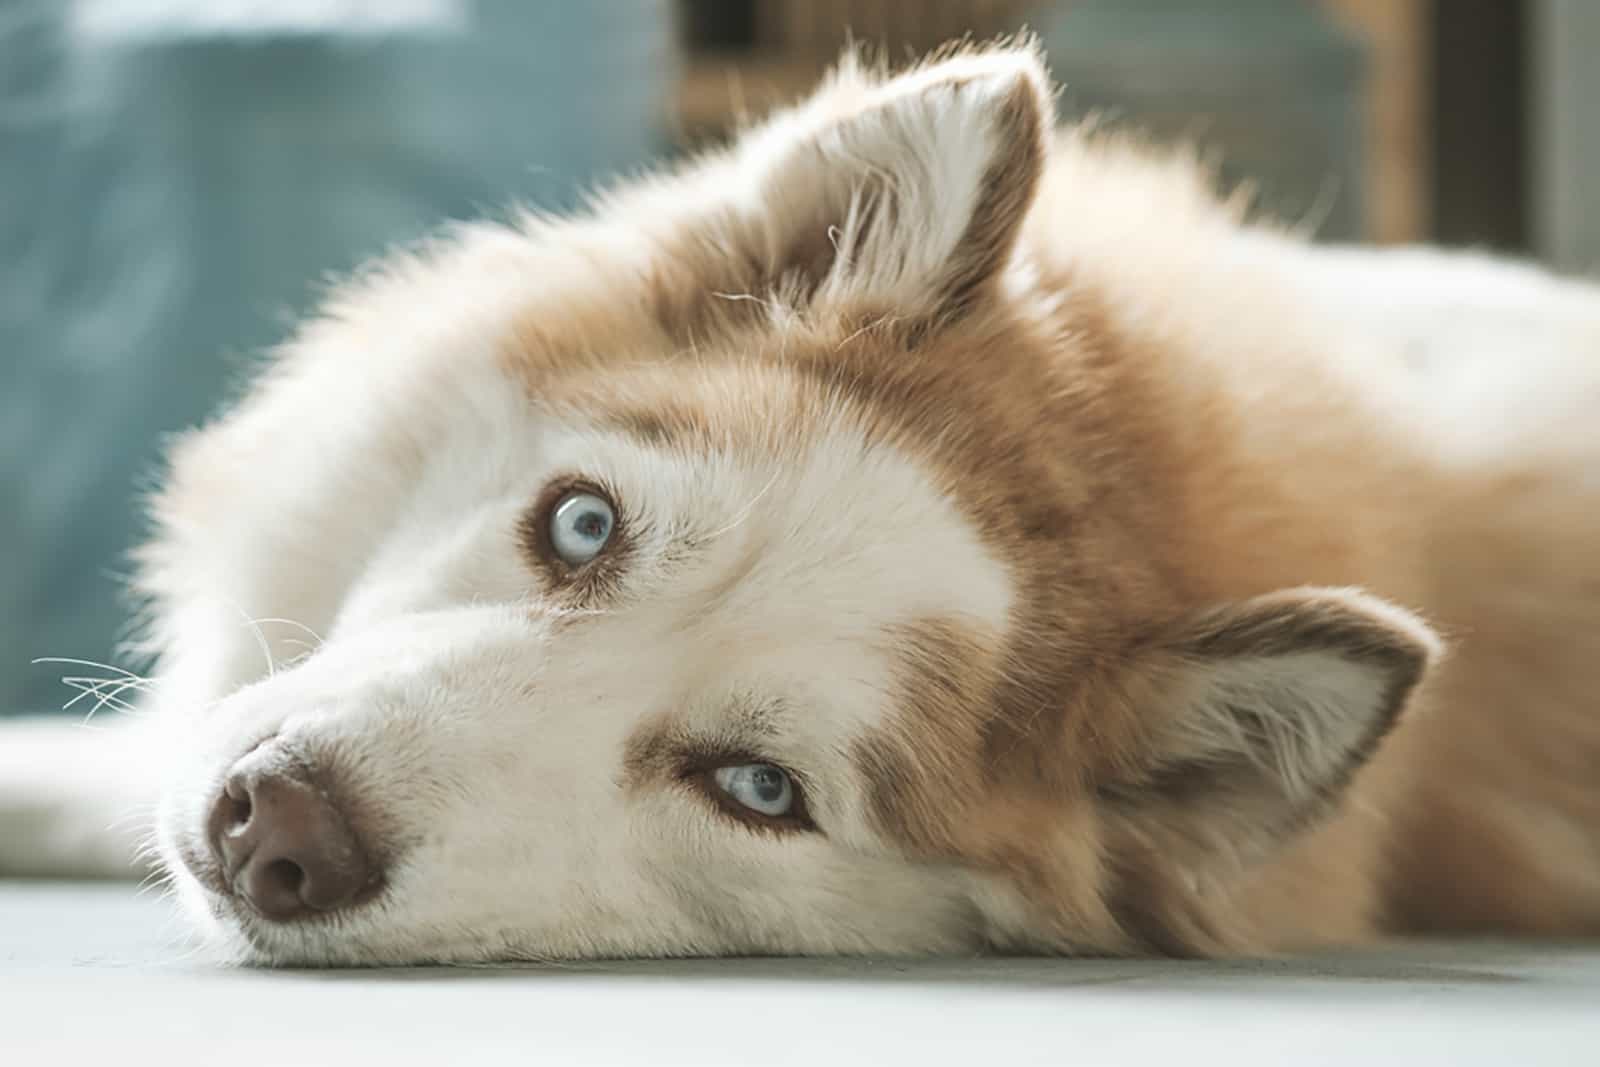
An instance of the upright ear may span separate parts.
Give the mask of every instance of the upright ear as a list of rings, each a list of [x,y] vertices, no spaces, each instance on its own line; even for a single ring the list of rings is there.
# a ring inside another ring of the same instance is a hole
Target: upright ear
[[[902,311],[958,314],[975,300],[1008,261],[1043,170],[1052,111],[1047,78],[1034,50],[1018,47],[964,53],[880,83],[848,59],[810,101],[746,136],[736,147],[736,164],[752,195],[740,200],[737,242],[749,250],[766,287],[828,305],[866,303]]]
[[[1142,651],[1133,692],[1143,737],[1122,767],[1108,771],[1100,787],[1110,818],[1137,851],[1185,866],[1186,877],[1222,876],[1226,869],[1252,862],[1329,811],[1393,725],[1441,645],[1425,624],[1399,608],[1358,592],[1310,588],[1285,591],[1228,606],[1184,623]]]

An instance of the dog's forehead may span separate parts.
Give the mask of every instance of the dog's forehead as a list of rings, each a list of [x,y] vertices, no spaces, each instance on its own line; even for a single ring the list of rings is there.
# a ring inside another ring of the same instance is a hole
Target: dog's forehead
[[[654,368],[644,373],[612,376],[567,394],[564,404],[589,425],[615,440],[633,457],[632,476],[656,527],[687,532],[718,562],[718,600],[777,619],[826,613],[841,627],[888,627],[931,614],[967,617],[976,626],[997,633],[1005,628],[1013,595],[1010,569],[981,534],[939,463],[898,436],[880,432],[876,413],[825,381],[772,365],[731,363],[716,367]]]
[[[992,648],[1004,642],[1016,593],[1012,568],[986,539],[937,461],[883,428],[877,412],[822,378],[772,363],[730,360],[722,363],[632,364],[546,384],[545,403],[583,444],[572,455],[617,492],[624,519],[640,524],[627,581],[640,591],[621,610],[645,620],[671,650],[668,672],[682,688],[669,721],[640,724],[651,737],[683,726],[717,727],[767,699],[804,714],[777,714],[788,741],[800,751],[843,751],[852,739],[884,726],[910,696],[905,668],[925,619],[969,637],[951,648]]]

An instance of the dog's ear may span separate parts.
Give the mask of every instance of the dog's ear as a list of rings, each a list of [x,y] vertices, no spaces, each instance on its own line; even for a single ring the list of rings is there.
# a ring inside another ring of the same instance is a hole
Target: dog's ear
[[[1345,590],[1297,589],[1253,599],[1188,620],[1135,653],[1134,682],[1124,692],[1140,724],[1138,743],[1126,747],[1122,766],[1102,769],[1100,793],[1124,870],[1165,863],[1180,866],[1185,879],[1220,877],[1246,867],[1328,812],[1395,722],[1441,645],[1430,629],[1413,615],[1373,597]]]
[[[741,250],[754,286],[830,307],[864,303],[908,313],[958,314],[973,302],[1007,262],[1043,171],[1052,108],[1046,73],[1032,48],[1014,47],[961,54],[880,83],[848,59],[811,100],[745,136],[734,149],[740,188],[732,232],[715,235]]]

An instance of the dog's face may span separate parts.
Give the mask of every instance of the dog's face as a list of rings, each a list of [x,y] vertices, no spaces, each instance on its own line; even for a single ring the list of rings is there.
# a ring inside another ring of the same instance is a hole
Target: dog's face
[[[1062,323],[1081,312],[1019,243],[1047,163],[1048,93],[1031,54],[969,53],[885,84],[849,69],[810,101],[680,175],[620,194],[590,221],[478,232],[354,289],[296,343],[233,416],[180,447],[145,571],[182,749],[159,816],[162,851],[199,915],[253,959],[318,963],[773,952],[1118,951],[1217,947],[1182,934],[1159,900],[1209,881],[1208,856],[1257,857],[1318,816],[1391,722],[1431,648],[1419,623],[1356,594],[1299,590],[1214,606],[1187,558],[1167,497],[1184,489],[1156,424],[1122,418],[1115,395],[1143,385]]]
[[[975,943],[970,914],[935,874],[886,855],[872,828],[872,797],[854,748],[913,697],[914,643],[920,630],[987,651],[999,647],[1010,605],[1010,577],[927,473],[889,444],[874,441],[848,407],[794,381],[727,369],[673,376],[674,393],[708,421],[681,434],[596,393],[585,417],[530,407],[466,447],[475,461],[426,460],[406,516],[348,596],[317,654],[233,695],[211,714],[221,749],[204,754],[170,824],[195,853],[217,775],[261,736],[268,754],[297,761],[332,795],[383,876],[378,898],[339,922],[264,922],[245,905],[233,918],[267,955],[294,958],[377,959],[958,948]],[[781,425],[803,411],[818,420],[803,428]]]

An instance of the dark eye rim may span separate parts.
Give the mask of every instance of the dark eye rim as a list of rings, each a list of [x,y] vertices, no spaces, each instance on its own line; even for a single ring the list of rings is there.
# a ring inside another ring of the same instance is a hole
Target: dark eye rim
[[[806,779],[779,761],[753,754],[734,753],[700,757],[686,764],[680,774],[680,780],[705,797],[721,813],[749,827],[770,832],[789,833],[821,832],[809,812]],[[715,772],[720,768],[762,763],[775,768],[787,776],[793,793],[793,804],[790,811],[780,816],[771,816],[746,807],[726,793],[715,781]]]
[[[519,538],[526,552],[554,585],[567,585],[587,575],[601,574],[613,569],[631,548],[627,518],[617,502],[617,495],[608,487],[594,479],[578,475],[563,475],[547,483],[519,523]],[[604,501],[612,511],[613,525],[609,539],[595,556],[577,565],[570,564],[556,551],[551,535],[551,525],[556,508],[572,493],[588,493]]]

